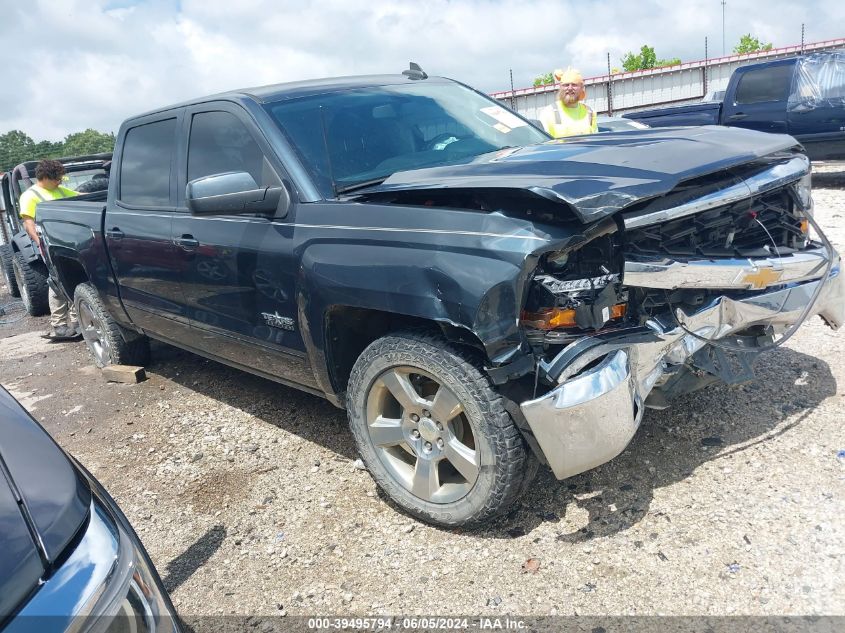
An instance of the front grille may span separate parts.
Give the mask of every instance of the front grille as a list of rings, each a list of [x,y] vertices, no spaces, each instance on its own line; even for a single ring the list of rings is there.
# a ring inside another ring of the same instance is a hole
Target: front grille
[[[643,227],[628,230],[626,234],[626,257],[637,259],[661,257],[679,258],[704,257],[710,258],[763,257],[788,254],[805,247],[806,236],[801,229],[801,219],[795,210],[795,203],[786,188],[773,191],[753,200],[746,200],[681,218]]]

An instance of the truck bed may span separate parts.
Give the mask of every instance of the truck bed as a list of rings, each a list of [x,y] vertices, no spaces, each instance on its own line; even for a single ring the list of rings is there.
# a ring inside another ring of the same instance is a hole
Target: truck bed
[[[45,226],[54,223],[61,223],[87,226],[97,232],[101,230],[103,214],[105,207],[105,191],[59,200],[42,202],[37,207],[37,222]],[[100,200],[92,199],[94,197],[101,198]]]
[[[722,106],[722,102],[704,102],[694,104],[673,106],[655,109],[638,111],[624,114],[625,118],[641,121],[651,127],[684,126],[719,125]]]

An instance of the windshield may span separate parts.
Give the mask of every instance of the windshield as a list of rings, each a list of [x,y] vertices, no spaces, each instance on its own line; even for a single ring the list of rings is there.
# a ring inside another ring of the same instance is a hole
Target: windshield
[[[62,186],[68,187],[69,189],[76,190],[81,185],[88,182],[93,179],[98,178],[107,178],[107,174],[103,168],[95,168],[81,171],[75,171],[68,173],[63,177]]]
[[[95,178],[107,177],[104,167],[98,166],[70,171],[63,176],[61,185],[75,191],[82,183],[86,183]],[[28,177],[20,177],[21,173],[16,173],[16,179],[15,183],[21,194],[36,183],[34,174],[29,174]]]
[[[332,184],[339,193],[366,183],[376,183],[399,171],[464,162],[472,157],[509,147],[528,145],[546,141],[549,137],[496,102],[459,84],[426,82],[412,84],[378,86],[299,98],[268,104],[267,109],[294,146],[325,197],[334,196]]]

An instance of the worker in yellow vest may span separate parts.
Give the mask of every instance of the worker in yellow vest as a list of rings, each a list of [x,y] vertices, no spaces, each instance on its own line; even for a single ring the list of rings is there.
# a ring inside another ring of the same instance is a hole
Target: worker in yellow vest
[[[587,98],[583,78],[578,71],[567,67],[566,71],[558,69],[554,71],[555,80],[559,83],[559,89],[555,103],[544,108],[540,113],[540,120],[546,130],[553,138],[596,133],[597,129],[596,113],[582,101]]]
[[[53,160],[41,160],[35,169],[36,183],[22,194],[19,201],[20,215],[24,229],[36,246],[40,248],[40,238],[36,230],[35,222],[37,207],[40,202],[75,196],[77,192],[61,185],[66,170],[61,162]],[[52,339],[60,340],[69,339],[78,337],[78,327],[77,316],[72,304],[56,292],[50,284],[49,291],[49,303],[51,314]]]

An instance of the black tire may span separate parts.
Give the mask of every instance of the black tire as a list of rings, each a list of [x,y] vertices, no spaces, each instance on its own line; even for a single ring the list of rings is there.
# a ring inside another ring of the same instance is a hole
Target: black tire
[[[4,244],[0,246],[0,276],[9,292],[12,297],[19,297],[20,293],[15,276],[13,265],[13,253],[11,245]]]
[[[12,264],[18,288],[27,313],[31,316],[42,316],[50,313],[47,281],[48,277],[42,262],[27,262],[20,252],[15,252],[13,256]]]
[[[84,283],[77,286],[74,293],[74,304],[84,340],[98,367],[103,367],[109,364],[143,366],[148,363],[150,354],[149,339],[145,336],[124,329],[113,319],[102,302],[96,289],[89,283]]]
[[[464,353],[437,337],[413,332],[388,335],[370,344],[356,361],[349,380],[346,403],[351,430],[363,461],[377,484],[402,509],[421,520],[446,527],[479,525],[507,511],[519,496],[528,464],[526,448],[518,429],[504,407],[503,401],[481,369]],[[403,393],[407,406],[401,404],[389,385],[412,386],[413,396]],[[463,439],[458,445],[474,462],[461,461],[461,452],[453,450],[459,431]],[[450,405],[437,406],[438,395],[445,386]],[[373,435],[386,425],[390,427],[392,436]],[[459,458],[453,461],[448,455],[449,448]],[[415,414],[419,401],[428,402]],[[475,473],[473,481],[464,472]],[[379,423],[370,425],[370,417]],[[415,495],[414,489],[424,491]]]

